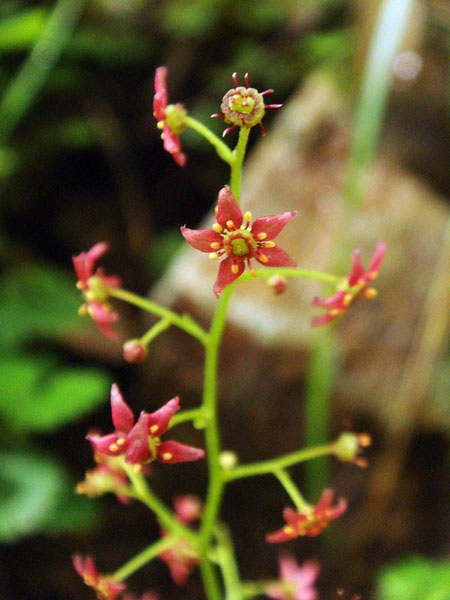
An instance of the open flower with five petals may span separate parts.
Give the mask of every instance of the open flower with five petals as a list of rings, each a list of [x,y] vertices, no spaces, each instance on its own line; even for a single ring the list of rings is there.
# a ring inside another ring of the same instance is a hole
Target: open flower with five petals
[[[327,527],[330,521],[336,519],[346,511],[347,503],[345,499],[341,498],[336,506],[332,506],[334,492],[330,489],[325,489],[316,506],[309,511],[301,512],[288,507],[283,512],[283,517],[287,524],[281,529],[266,536],[266,541],[270,543],[278,543],[288,541],[300,536],[308,536],[310,537],[318,535]]]
[[[172,441],[160,442],[160,436],[166,433],[171,418],[179,409],[179,398],[175,397],[154,413],[147,413],[143,410],[135,424],[133,413],[124,400],[118,386],[114,384],[111,390],[111,399],[112,419],[116,430],[112,433],[104,436],[93,432],[89,433],[87,437],[95,452],[112,456],[124,455],[126,463],[137,465],[144,465],[155,460],[167,463],[174,463],[192,461],[204,458],[204,450]]]
[[[248,211],[243,214],[237,203],[233,194],[228,186],[224,186],[219,193],[216,214],[217,221],[210,230],[193,230],[186,227],[181,228],[182,234],[189,244],[196,249],[209,254],[210,258],[214,260],[222,257],[226,257],[220,264],[218,277],[212,289],[217,297],[224,289],[240,277],[247,265],[256,277],[256,273],[251,267],[250,260],[254,258],[262,265],[270,267],[295,267],[296,263],[280,248],[273,241],[291,219],[296,215],[296,211],[290,211],[277,215],[261,217],[257,219],[250,225],[252,215]]]
[[[112,311],[110,304],[108,302],[111,287],[120,287],[122,281],[116,276],[109,276],[105,274],[102,268],[95,269],[97,261],[108,251],[108,244],[105,242],[99,242],[88,251],[72,257],[75,271],[78,278],[77,288],[81,290],[86,303],[80,307],[79,312],[82,315],[89,313],[96,323],[100,331],[107,337],[114,340],[117,339],[117,334],[111,325],[118,320],[118,314]]]
[[[341,289],[331,296],[327,298],[316,296],[313,301],[312,305],[326,310],[325,314],[312,319],[312,326],[317,326],[325,324],[345,313],[352,302],[358,297],[363,296],[367,298],[372,298],[377,295],[377,291],[368,285],[377,277],[379,269],[386,253],[386,243],[380,239],[377,244],[374,254],[367,270],[364,269],[360,258],[361,254],[359,250],[352,251],[352,262],[350,272]]]
[[[317,600],[318,594],[315,588],[315,583],[320,571],[320,565],[314,561],[308,561],[300,567],[292,556],[287,555],[280,558],[280,579],[276,582],[270,583],[266,586],[265,593],[271,598],[275,600]]]
[[[167,74],[167,67],[158,67],[155,73],[155,93],[153,103],[154,115],[158,122],[158,128],[163,130],[161,136],[163,140],[164,149],[171,154],[178,165],[183,166],[186,164],[186,156],[181,150],[181,145],[179,135],[185,128],[184,118],[186,114],[183,104],[168,104],[167,86],[166,82]]]
[[[114,600],[119,597],[126,588],[126,584],[114,580],[110,577],[100,574],[95,564],[93,557],[88,555],[84,558],[80,555],[75,555],[73,558],[73,564],[77,573],[81,576],[84,581],[84,583],[95,590],[99,600]]]

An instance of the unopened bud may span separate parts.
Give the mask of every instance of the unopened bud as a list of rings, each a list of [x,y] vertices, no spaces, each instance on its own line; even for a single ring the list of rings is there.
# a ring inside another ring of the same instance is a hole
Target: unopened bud
[[[236,453],[230,450],[225,450],[220,454],[219,461],[220,464],[224,470],[231,470],[235,467],[238,462],[238,457]]]
[[[132,339],[124,343],[123,348],[123,354],[124,360],[130,363],[135,364],[142,362],[146,359],[148,353],[147,348],[140,343],[138,339]]]
[[[340,435],[334,445],[334,455],[340,460],[346,462],[351,462],[362,467],[367,466],[367,461],[359,456],[361,450],[371,445],[371,438],[369,434],[365,433],[356,434],[352,432],[342,432]]]
[[[273,275],[267,280],[267,284],[271,289],[273,293],[277,295],[285,292],[287,285],[287,280],[283,277],[279,275]]]

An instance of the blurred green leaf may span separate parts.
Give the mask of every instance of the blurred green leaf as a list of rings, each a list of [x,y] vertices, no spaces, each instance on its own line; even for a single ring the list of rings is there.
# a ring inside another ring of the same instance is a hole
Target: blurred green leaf
[[[36,43],[41,35],[48,16],[48,11],[42,7],[38,7],[2,19],[0,29],[0,52],[23,51],[29,48],[32,43]]]
[[[75,277],[71,278],[64,272],[58,269],[42,265],[34,265],[17,270],[7,272],[0,281],[0,321],[2,325],[2,335],[0,339],[0,346],[10,346],[37,337],[53,337],[67,333],[69,329],[81,326],[77,310],[82,302],[78,291],[75,286]]]
[[[58,503],[50,515],[45,527],[45,534],[55,535],[70,534],[74,532],[78,534],[88,531],[93,527],[98,520],[100,515],[100,505],[85,496],[76,494],[72,486],[67,486],[64,494],[58,498]]]
[[[51,458],[34,451],[6,452],[0,455],[0,540],[7,542],[14,542],[22,537],[42,530],[57,505],[63,491],[67,485],[67,481],[64,471]]]
[[[150,271],[154,278],[158,278],[163,274],[172,258],[182,244],[182,239],[179,232],[179,229],[170,229],[160,233],[154,237],[150,246],[148,254],[148,262]]]
[[[46,432],[54,430],[89,413],[106,401],[111,380],[106,373],[97,369],[85,367],[69,368],[60,366],[52,355],[46,354],[35,356],[24,354],[3,359],[0,371],[0,414],[12,429],[35,432]]]
[[[378,577],[377,588],[378,592],[376,597],[380,600],[449,600],[450,565],[448,561],[437,561],[419,556],[414,556],[406,559],[394,565],[384,568]]]
[[[223,1],[219,0],[212,2],[209,0],[191,0],[189,3],[184,0],[172,0],[172,2],[165,3],[163,15],[161,21],[161,27],[169,34],[175,34],[181,37],[188,37],[192,39],[200,39],[206,36],[214,27],[222,12],[222,7]]]

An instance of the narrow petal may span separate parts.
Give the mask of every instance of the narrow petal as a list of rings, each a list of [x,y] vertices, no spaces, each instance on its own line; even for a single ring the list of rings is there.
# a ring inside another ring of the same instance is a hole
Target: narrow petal
[[[311,327],[315,327],[327,324],[328,323],[337,317],[337,315],[332,315],[329,313],[327,313],[323,315],[318,317],[314,317],[311,321]]]
[[[315,507],[314,512],[321,512],[326,510],[330,508],[332,504],[334,496],[334,491],[331,489],[325,489]]]
[[[98,434],[94,432],[89,432],[86,438],[91,444],[94,452],[98,452],[101,454],[105,454],[109,456],[116,456],[121,454],[124,450],[123,446],[119,447],[116,443],[119,437],[116,433],[112,433],[104,436]]]
[[[245,265],[243,261],[236,262],[233,257],[229,257],[221,262],[217,279],[213,287],[214,294],[218,297],[223,290],[237,279],[238,279],[245,269]],[[233,272],[232,267],[237,263],[238,269],[236,273]]]
[[[296,511],[290,507],[286,507],[283,511],[283,517],[287,524],[296,527],[300,523],[307,520],[307,516]]]
[[[127,464],[141,464],[147,462],[150,456],[150,453],[148,441],[148,430],[146,421],[148,416],[147,414],[142,412],[137,422],[128,435],[126,439],[127,443],[127,447],[125,455]]]
[[[224,186],[220,191],[218,195],[217,212],[217,222],[224,228],[231,229],[227,226],[227,222],[232,221],[235,229],[239,228],[241,226],[243,218],[242,213],[233,194],[228,186]]]
[[[348,278],[348,284],[351,286],[355,285],[358,283],[365,273],[365,271],[360,259],[361,254],[359,250],[354,250],[352,253],[352,260],[350,272]]]
[[[155,412],[147,415],[147,424],[148,428],[147,432],[152,438],[161,436],[167,431],[170,420],[175,413],[179,410],[179,397],[175,397],[167,402],[166,404]]]
[[[191,246],[200,251],[210,253],[223,247],[223,241],[221,236],[213,230],[194,230],[183,226],[181,230],[182,235]],[[219,244],[219,248],[212,248],[211,243]]]
[[[129,433],[134,424],[134,414],[124,400],[117,384],[113,384],[111,390],[111,402],[112,420],[115,427],[119,432]]]
[[[187,161],[186,156],[184,153],[179,150],[172,152],[172,156],[177,164],[182,167],[184,167],[185,166]]]
[[[117,332],[112,328],[112,324],[116,322],[119,317],[117,313],[108,311],[99,303],[95,301],[89,303],[88,309],[98,328],[101,332],[106,337],[114,341],[118,338]]]
[[[264,239],[271,240],[276,238],[292,217],[296,217],[297,211],[289,211],[281,214],[270,216],[261,217],[255,220],[252,226],[252,231],[253,235],[257,236],[260,234],[264,233],[268,236]]]
[[[99,573],[95,565],[95,562],[92,556],[88,555],[84,558],[80,555],[73,555],[73,563],[74,567],[77,572],[83,579],[86,578],[90,579],[93,583],[93,584],[97,582],[99,578]]]
[[[387,247],[385,241],[381,240],[377,242],[375,252],[371,261],[368,268],[365,279],[369,282],[375,278],[377,274],[385,255]]]
[[[346,294],[344,291],[340,291],[335,294],[327,298],[323,298],[319,296],[315,296],[315,297],[312,303],[313,306],[324,308],[328,310],[334,309],[338,309],[344,306],[343,303]]]
[[[286,252],[277,246],[271,248],[265,248],[263,247],[258,250],[255,255],[255,259],[259,262],[265,266],[270,267],[296,267],[297,265],[289,256]],[[265,256],[269,260],[261,260],[261,255]]]
[[[105,254],[109,248],[109,244],[105,242],[99,242],[90,249],[87,253],[83,252],[76,256],[72,257],[73,262],[76,274],[79,280],[84,284],[93,274],[95,265],[99,258]]]
[[[269,543],[280,543],[288,541],[296,537],[295,533],[286,533],[285,529],[283,528],[277,531],[266,535],[265,537],[265,541]]]
[[[155,76],[155,92],[153,105],[155,117],[159,120],[164,120],[165,116],[164,112],[167,105],[167,90],[166,81],[167,71],[166,67],[160,67],[156,69]]]
[[[204,458],[206,452],[202,449],[186,445],[173,441],[162,442],[158,448],[157,453],[158,460],[162,462],[172,464],[182,462],[186,462],[195,461]]]

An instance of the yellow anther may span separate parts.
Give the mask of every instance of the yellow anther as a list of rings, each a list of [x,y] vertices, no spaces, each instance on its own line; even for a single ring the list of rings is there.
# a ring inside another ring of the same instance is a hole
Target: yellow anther
[[[214,250],[216,250],[220,249],[221,244],[218,242],[212,242],[210,245],[210,247]]]
[[[209,258],[212,260],[216,260],[218,259],[218,255],[214,252],[213,252],[209,254]]]
[[[256,278],[257,276],[257,272],[256,270],[252,268],[249,272],[251,276]]]
[[[262,241],[266,239],[267,237],[267,233],[263,232],[259,234],[258,233],[257,238],[261,241]]]
[[[157,128],[163,130],[164,128],[164,121],[159,121],[157,124]]]
[[[227,222],[226,220],[226,225],[229,230],[230,230],[235,228],[234,222],[232,220],[228,220]]]
[[[119,450],[119,446],[115,443],[114,443],[109,446],[109,450],[112,452],[115,452]]]
[[[126,441],[125,438],[118,438],[116,442],[116,443],[118,446],[122,446],[124,445]]]
[[[271,248],[275,247],[275,243],[271,241],[267,241],[263,243],[266,248]]]
[[[364,292],[364,296],[369,299],[371,299],[377,296],[378,293],[376,289],[372,288],[367,288]]]
[[[353,298],[353,294],[349,293],[348,293],[344,295],[343,301],[343,305],[346,307],[348,307],[350,304]]]
[[[213,230],[218,233],[222,232],[223,228],[219,223],[215,223],[212,227]]]
[[[371,445],[372,441],[370,434],[366,433],[362,433],[357,436],[357,437],[359,445],[364,448],[364,447],[368,447]]]
[[[231,269],[233,273],[233,274],[237,274],[239,270],[239,268],[237,264],[233,264],[231,267]]]
[[[252,219],[252,213],[250,211],[246,211],[244,214],[244,220],[248,222],[250,222]]]
[[[79,281],[77,281],[76,285],[77,289],[82,290],[83,288],[83,284]]]
[[[283,531],[288,535],[291,535],[295,533],[295,529],[290,525],[286,525],[283,527]]]
[[[160,139],[161,138],[163,141],[164,139],[164,133],[161,133]]]
[[[79,315],[82,316],[86,315],[88,313],[88,309],[86,304],[83,304],[83,305],[79,307],[78,312]]]
[[[378,271],[368,271],[370,272],[366,273],[366,278],[369,278],[371,282],[372,281],[378,276]]]
[[[329,312],[330,316],[335,317],[339,315],[340,314],[340,310],[335,308],[336,309],[331,309]]]
[[[155,434],[158,431],[159,427],[157,424],[150,426],[150,432],[151,434]]]
[[[162,457],[165,460],[171,460],[173,456],[172,455],[171,453],[167,452],[163,454]]]
[[[138,464],[134,464],[136,465],[133,465],[133,469],[135,473],[140,473],[142,470],[142,465]]]
[[[268,257],[264,254],[259,254],[258,257],[261,262],[266,263],[269,261]]]

